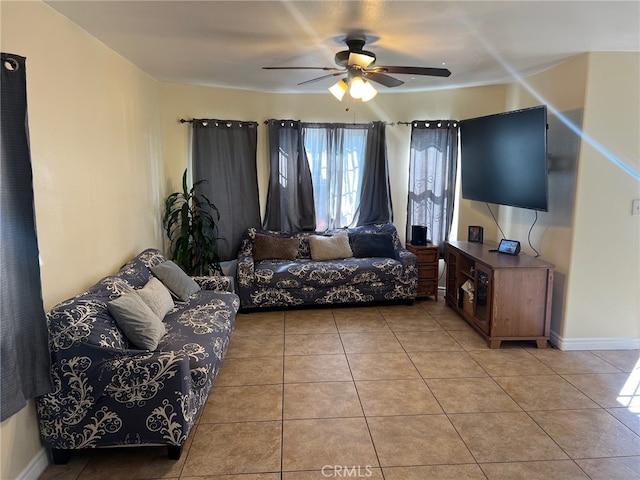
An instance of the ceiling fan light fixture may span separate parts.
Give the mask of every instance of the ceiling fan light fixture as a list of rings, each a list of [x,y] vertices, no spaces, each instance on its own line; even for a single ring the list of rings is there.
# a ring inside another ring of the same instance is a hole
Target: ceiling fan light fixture
[[[357,66],[361,68],[367,68],[375,62],[376,58],[374,54],[370,52],[363,51],[359,52],[350,52],[348,58],[348,65],[353,66]]]
[[[341,79],[332,86],[328,88],[328,89],[333,96],[340,101],[342,101],[342,99],[349,88],[349,86],[345,79]]]
[[[364,103],[374,98],[378,93],[377,91],[372,85],[369,81],[365,81],[362,94],[361,99]]]
[[[350,83],[349,92],[350,96],[355,99],[361,99],[363,94],[365,90],[365,83],[360,76],[356,76],[351,79]]]

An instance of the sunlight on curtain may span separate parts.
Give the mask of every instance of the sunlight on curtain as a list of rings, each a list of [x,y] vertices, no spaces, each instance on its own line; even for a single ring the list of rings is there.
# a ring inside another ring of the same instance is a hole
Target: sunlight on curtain
[[[328,229],[350,226],[354,223],[361,194],[367,136],[367,125],[321,124],[306,124],[303,129],[304,143],[313,182],[315,208],[316,212],[316,229],[320,231]]]

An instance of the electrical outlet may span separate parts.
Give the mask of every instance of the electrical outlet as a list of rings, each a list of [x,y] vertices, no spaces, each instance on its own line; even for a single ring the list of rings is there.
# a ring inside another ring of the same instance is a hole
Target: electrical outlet
[[[634,199],[632,202],[632,215],[640,215],[640,199]]]

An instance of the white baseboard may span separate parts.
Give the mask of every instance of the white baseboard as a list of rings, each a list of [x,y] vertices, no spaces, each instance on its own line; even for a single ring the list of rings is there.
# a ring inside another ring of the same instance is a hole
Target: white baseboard
[[[46,469],[49,466],[50,462],[47,451],[43,446],[16,479],[17,480],[37,480],[40,476]]]
[[[550,334],[550,342],[559,349],[568,351],[575,350],[627,350],[640,349],[640,338],[564,338],[552,331]]]

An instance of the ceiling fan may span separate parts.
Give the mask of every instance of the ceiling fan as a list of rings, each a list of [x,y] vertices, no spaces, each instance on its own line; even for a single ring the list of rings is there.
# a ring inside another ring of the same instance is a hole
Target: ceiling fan
[[[328,78],[346,74],[346,77],[340,80],[328,90],[341,101],[347,90],[353,98],[361,99],[366,102],[378,93],[368,81],[369,80],[390,88],[402,85],[404,82],[387,74],[398,74],[421,75],[444,77],[450,76],[451,72],[445,68],[398,66],[375,66],[376,56],[373,52],[363,50],[367,39],[363,36],[350,36],[345,39],[348,50],[339,51],[335,56],[335,62],[339,68],[333,67],[261,67],[268,70],[282,70],[286,69],[299,70],[320,70],[334,72],[297,84],[302,85],[316,82]]]

